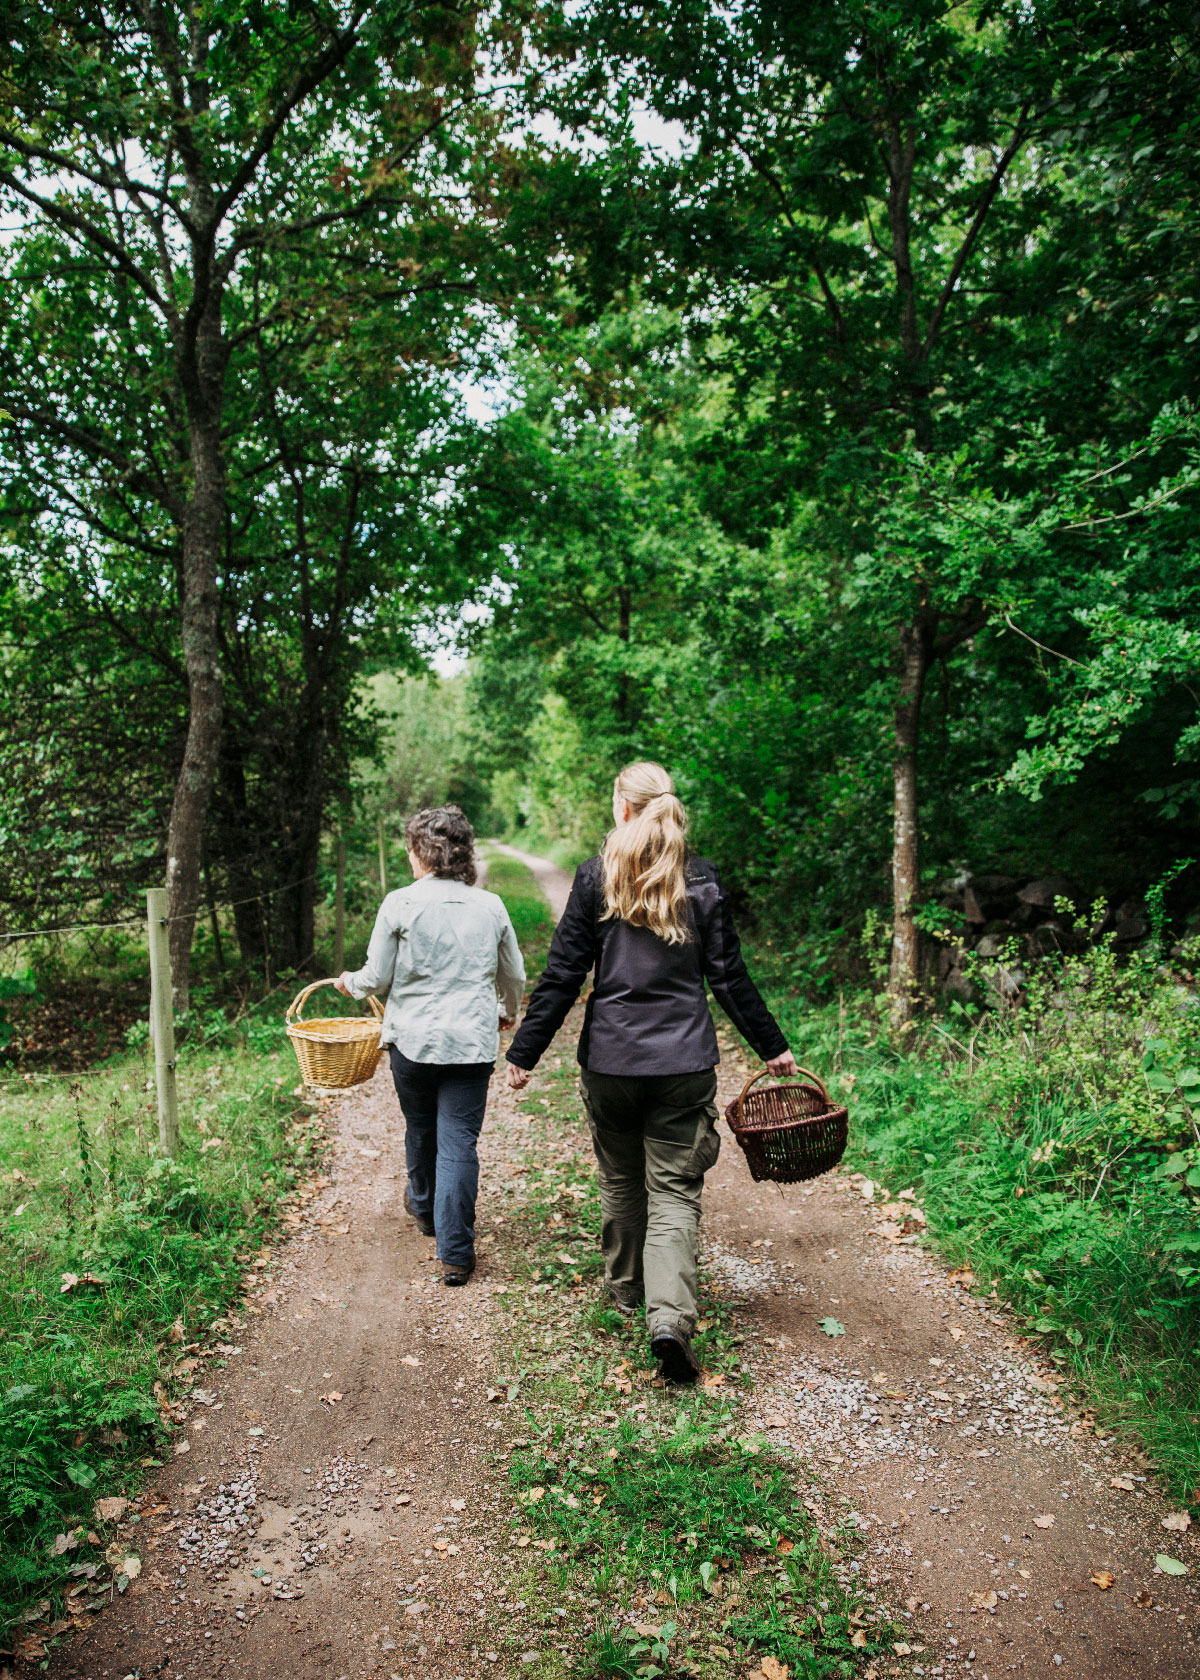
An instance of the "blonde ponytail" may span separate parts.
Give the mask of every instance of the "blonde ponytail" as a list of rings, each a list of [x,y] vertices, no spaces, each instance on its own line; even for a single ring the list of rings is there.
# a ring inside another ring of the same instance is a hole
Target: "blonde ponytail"
[[[645,927],[669,944],[683,943],[690,937],[685,876],[687,818],[668,772],[654,762],[639,762],[626,767],[615,780],[615,796],[629,805],[632,818],[609,833],[601,855],[605,903],[602,919],[614,918]]]

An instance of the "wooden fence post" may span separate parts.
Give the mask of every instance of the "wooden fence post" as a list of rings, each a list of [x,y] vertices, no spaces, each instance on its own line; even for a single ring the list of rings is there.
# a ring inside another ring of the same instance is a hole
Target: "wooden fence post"
[[[340,976],[345,967],[345,875],[346,853],[344,835],[339,828],[336,844],[335,937],[335,950],[334,973]]]
[[[387,872],[384,817],[380,814],[377,818],[377,831],[379,866],[380,892],[385,897],[387,893]]]
[[[168,930],[168,899],[164,887],[147,891],[147,925],[151,975],[151,1026],[154,1051],[160,1150],[168,1157],[177,1156],[179,1127],[176,1085],[176,1070]]]

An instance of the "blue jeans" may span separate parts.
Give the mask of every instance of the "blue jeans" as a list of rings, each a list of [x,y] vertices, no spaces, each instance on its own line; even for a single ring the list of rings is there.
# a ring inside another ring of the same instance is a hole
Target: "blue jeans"
[[[393,1079],[406,1124],[405,1148],[410,1202],[414,1213],[434,1219],[438,1257],[444,1265],[474,1266],[475,1212],[479,1172],[476,1143],[483,1123],[488,1087],[494,1063],[452,1064],[414,1062],[394,1044],[389,1047]]]

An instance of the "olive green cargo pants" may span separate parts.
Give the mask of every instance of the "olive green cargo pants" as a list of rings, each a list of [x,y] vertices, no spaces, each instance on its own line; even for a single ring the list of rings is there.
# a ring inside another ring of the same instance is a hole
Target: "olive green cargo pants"
[[[696,1316],[698,1230],[704,1173],[715,1164],[719,1153],[715,1071],[665,1076],[626,1077],[581,1070],[581,1092],[598,1164],[606,1284],[616,1293],[631,1299],[644,1292],[650,1334],[665,1325],[677,1326],[691,1335]]]

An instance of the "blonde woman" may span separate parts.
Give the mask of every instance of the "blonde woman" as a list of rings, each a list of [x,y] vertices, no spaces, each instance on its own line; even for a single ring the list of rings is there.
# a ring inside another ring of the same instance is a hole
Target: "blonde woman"
[[[654,762],[630,764],[615,780],[612,829],[599,856],[580,865],[547,964],[507,1055],[509,1086],[521,1090],[572,1006],[589,971],[595,974],[578,1049],[582,1094],[598,1164],[606,1283],[619,1309],[633,1314],[644,1300],[652,1350],[667,1381],[693,1382],[700,1371],[690,1343],[696,1316],[697,1243],[704,1174],[718,1159],[715,1067],[720,1057],[704,983],[773,1074],[798,1071],[783,1034],[747,972],[717,869],[687,851],[685,814],[667,770]]]

